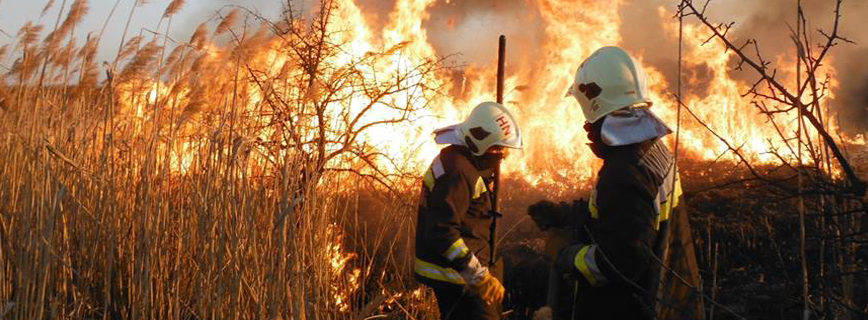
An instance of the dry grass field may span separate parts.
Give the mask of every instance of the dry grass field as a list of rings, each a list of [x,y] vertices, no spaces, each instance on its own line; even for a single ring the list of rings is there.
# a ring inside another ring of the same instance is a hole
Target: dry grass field
[[[412,281],[413,234],[419,183],[417,164],[407,159],[423,148],[413,144],[393,153],[373,144],[373,133],[402,146],[407,132],[423,131],[414,126],[437,98],[457,90],[442,83],[456,72],[443,58],[406,59],[416,44],[406,39],[382,48],[355,48],[358,30],[334,29],[331,18],[357,17],[339,1],[312,1],[313,13],[297,14],[290,5],[281,19],[268,20],[245,8],[223,7],[213,21],[203,21],[187,40],[163,36],[180,23],[173,20],[185,1],[171,0],[154,32],[126,31],[113,61],[97,61],[100,31],[78,40],[73,37],[94,1],[49,1],[45,8],[64,8],[56,18],[25,24],[0,51],[0,64],[9,68],[0,72],[0,319],[437,319],[433,294]],[[868,223],[862,203],[838,192],[843,177],[831,177],[832,169],[810,171],[819,192],[807,195],[809,247],[798,251],[799,225],[793,194],[772,193],[758,184],[731,185],[727,182],[749,178],[747,169],[710,151],[683,156],[686,193],[707,295],[748,318],[793,318],[803,311],[800,259],[810,255],[810,295],[823,319],[855,319],[868,313],[865,232]],[[554,194],[562,200],[585,195],[591,173],[569,180],[573,169],[588,173],[597,165],[586,150],[569,147],[565,156],[540,153],[536,167],[516,161],[502,195],[505,218],[500,228],[504,257],[509,260],[507,285],[517,284],[507,300],[511,318],[522,318],[539,305],[541,291],[524,275],[538,276],[542,236],[523,214],[527,204]],[[868,150],[863,142],[849,149],[854,169],[868,177]],[[127,24],[147,1],[137,0],[123,16]],[[531,182],[519,169],[532,167],[527,177],[550,179],[549,184]],[[539,133],[553,130],[536,122],[528,127]],[[717,319],[741,318],[717,309]],[[781,173],[786,187],[796,186],[791,177]],[[468,73],[468,87],[476,74]]]

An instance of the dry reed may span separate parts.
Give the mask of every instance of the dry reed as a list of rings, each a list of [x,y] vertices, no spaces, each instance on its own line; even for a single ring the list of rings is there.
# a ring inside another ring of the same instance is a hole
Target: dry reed
[[[203,53],[189,48],[203,48],[208,44],[206,24],[199,25],[189,44],[178,46],[161,62],[162,46],[137,36],[122,44],[112,65],[121,64],[121,72],[101,81],[95,61],[99,38],[91,36],[78,48],[71,34],[87,12],[87,1],[76,0],[58,28],[40,42],[41,25],[27,24],[19,33],[16,61],[0,87],[0,192],[0,318],[115,319],[259,319],[266,318],[327,319],[363,318],[377,312],[397,317],[426,318],[430,312],[409,306],[431,298],[424,292],[418,292],[406,276],[415,192],[398,196],[349,171],[328,172],[313,153],[297,142],[315,139],[318,127],[302,97],[307,90],[298,58],[292,50],[278,51],[290,60],[277,68],[266,54],[277,40],[265,27]],[[335,154],[333,160],[359,170],[367,166],[352,154]],[[227,33],[240,17],[235,9],[220,22],[215,34]],[[388,77],[380,84],[348,78],[341,80],[354,85],[400,85]],[[48,85],[35,87],[30,79],[41,68]],[[344,108],[350,102],[334,99],[315,108]],[[164,14],[176,14],[184,2],[173,0]],[[343,126],[327,127],[329,133],[339,133]],[[332,66],[316,72],[349,68]],[[154,112],[159,107],[172,112]]]
[[[47,12],[49,10],[52,8],[55,2],[55,0],[49,0],[43,8],[41,12],[40,17],[44,16]]]
[[[175,14],[183,8],[185,1],[186,0],[173,0],[166,8],[163,14],[163,18],[169,17]]]
[[[215,35],[220,35],[226,32],[237,22],[239,15],[239,9],[233,9],[229,14],[225,16],[215,30]]]

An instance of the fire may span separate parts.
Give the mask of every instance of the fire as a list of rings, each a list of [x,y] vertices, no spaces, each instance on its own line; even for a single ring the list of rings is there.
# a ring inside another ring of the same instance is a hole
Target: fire
[[[563,96],[580,61],[601,46],[622,45],[620,13],[622,2],[583,2],[581,10],[563,10],[576,4],[565,1],[541,0],[525,2],[538,15],[520,23],[542,24],[544,35],[537,57],[517,59],[523,63],[507,66],[505,103],[515,114],[524,132],[525,150],[507,161],[504,170],[506,176],[518,176],[535,186],[557,185],[586,186],[600,163],[584,145],[588,142],[581,127],[584,121],[577,103]],[[415,97],[406,91],[387,96],[364,116],[363,121],[374,122],[398,116],[400,112],[386,106],[413,103],[412,122],[374,126],[363,132],[360,138],[364,144],[388,156],[391,160],[375,159],[386,170],[422,171],[440,149],[432,140],[433,130],[462,120],[475,104],[494,99],[494,67],[481,63],[470,63],[462,68],[439,71],[432,77],[411,77],[401,80],[407,86],[423,84],[449,94]],[[782,156],[792,158],[796,156],[779,136],[771,120],[789,137],[797,131],[795,110],[770,117],[757,111],[750,96],[743,96],[751,85],[735,79],[728,73],[736,57],[715,41],[704,44],[710,33],[697,24],[686,22],[684,30],[684,69],[707,69],[711,79],[684,78],[684,87],[706,86],[705,94],[689,93],[683,97],[684,105],[751,160],[759,163],[778,161],[768,150],[778,150]],[[205,88],[185,88],[177,104],[190,104],[197,92],[222,97],[223,101],[206,100],[206,108],[236,113],[246,126],[262,125],[266,128],[242,139],[268,141],[282,132],[267,125],[275,120],[256,111],[278,91],[314,102],[322,102],[323,86],[342,75],[342,70],[326,70],[306,92],[287,92],[295,89],[267,80],[267,75],[300,76],[299,63],[280,53],[281,39],[265,36],[259,31],[239,47],[253,51],[252,58],[246,59],[240,74],[247,78],[244,68],[264,71],[266,84],[243,81],[236,88],[234,80],[238,48],[209,44],[204,47],[208,54],[197,60],[202,70],[216,70],[203,75]],[[336,65],[358,62],[374,50],[388,51],[386,56],[358,69],[365,77],[374,78],[404,70],[452,52],[437,52],[424,23],[432,18],[432,8],[439,4],[433,0],[397,1],[382,27],[355,0],[337,0],[328,33],[334,43],[341,43],[344,49],[333,58]],[[682,156],[704,159],[717,159],[727,152],[726,146],[686,113],[682,112],[679,145]],[[675,129],[677,104],[673,89],[655,66],[643,62],[648,77],[654,111]],[[164,79],[165,83],[128,86],[123,90],[143,90],[141,99],[130,99],[135,93],[127,93],[119,100],[141,119],[143,105],[151,105],[168,95],[177,82]],[[185,153],[194,151],[199,142],[187,141],[173,147],[173,170],[183,172],[194,166],[196,159]],[[367,96],[355,96],[326,116],[339,128],[345,112],[352,114],[365,109],[372,102]],[[783,54],[775,58],[781,79],[795,78],[795,61]],[[678,35],[678,25],[671,12],[661,7],[658,12],[665,22],[663,28],[674,40]],[[189,137],[194,136],[196,117],[184,118],[188,127],[178,129]],[[249,163],[253,167],[264,165],[274,155],[259,154]],[[508,42],[508,55],[523,53],[521,48],[532,44]],[[476,43],[481,48],[490,48],[492,62],[496,54],[496,38],[492,37],[489,43]],[[450,16],[444,18],[450,28],[467,27]],[[220,92],[236,92],[243,96],[229,102]],[[835,75],[827,63],[819,73]],[[829,93],[821,104],[828,115]],[[829,116],[828,126],[835,131],[834,117]],[[296,125],[317,125],[313,119]],[[829,83],[833,92],[837,85],[834,79]],[[335,159],[335,166],[341,166],[342,159]],[[641,61],[643,52],[633,52]],[[810,130],[804,134],[817,136]],[[351,95],[349,91],[337,93]]]
[[[348,312],[351,308],[351,303],[350,299],[360,287],[361,268],[351,268],[349,263],[358,256],[353,253],[348,253],[344,251],[342,244],[344,237],[343,231],[336,224],[330,224],[326,230],[326,235],[327,243],[326,254],[329,264],[329,273],[331,277],[330,286],[332,291],[331,293],[334,304],[339,312]]]

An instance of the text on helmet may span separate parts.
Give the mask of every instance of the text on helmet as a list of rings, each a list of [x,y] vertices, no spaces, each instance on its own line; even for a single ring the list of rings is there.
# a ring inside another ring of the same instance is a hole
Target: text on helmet
[[[511,132],[511,125],[509,120],[504,113],[497,118],[496,117],[496,121],[499,125],[504,135],[505,136],[509,136]]]

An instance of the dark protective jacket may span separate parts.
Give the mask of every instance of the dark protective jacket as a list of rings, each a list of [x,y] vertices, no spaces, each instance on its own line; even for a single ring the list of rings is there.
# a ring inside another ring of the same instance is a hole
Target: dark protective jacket
[[[702,318],[701,304],[692,298],[682,297],[673,301],[670,295],[664,294],[666,300],[653,310],[650,306],[657,300],[656,284],[661,277],[659,261],[677,259],[677,266],[689,268],[681,276],[698,289],[698,272],[686,217],[676,219],[676,236],[669,237],[667,246],[679,248],[670,251],[669,257],[658,257],[655,253],[661,224],[669,224],[669,217],[678,204],[681,188],[671,155],[662,141],[656,139],[636,144],[618,147],[609,147],[601,153],[604,163],[598,174],[598,180],[589,200],[588,210],[591,217],[577,235],[580,245],[572,246],[564,256],[568,261],[558,263],[568,265],[580,280],[570,317],[577,319],[650,319],[657,315],[674,314],[670,308],[691,309],[690,315],[680,313],[679,318]],[[671,291],[680,284],[669,283],[659,286],[665,291]],[[673,278],[663,277],[666,282]],[[688,289],[687,294],[696,292]]]
[[[479,170],[470,152],[465,147],[452,145],[442,149],[425,173],[422,185],[416,233],[414,273],[420,282],[429,284],[433,281],[461,284],[465,283],[459,272],[465,269],[472,256],[476,257],[483,266],[489,265],[489,229],[491,221],[491,203],[487,185],[494,170]]]

